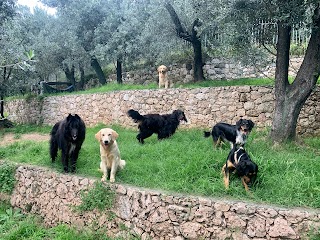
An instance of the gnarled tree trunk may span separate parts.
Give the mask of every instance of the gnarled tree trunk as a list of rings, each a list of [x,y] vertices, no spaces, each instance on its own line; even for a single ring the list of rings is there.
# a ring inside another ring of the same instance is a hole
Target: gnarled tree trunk
[[[200,37],[196,34],[198,34],[196,28],[202,25],[199,19],[197,19],[193,22],[192,29],[191,33],[190,33],[183,27],[177,14],[171,4],[167,2],[165,6],[169,13],[173,22],[174,22],[177,34],[180,38],[191,43],[193,47],[194,55],[194,61],[193,65],[194,71],[194,81],[200,81],[204,80],[203,68],[202,51],[201,42]]]
[[[271,137],[274,142],[282,142],[294,140],[296,136],[296,126],[300,111],[315,86],[320,73],[320,6],[318,3],[318,7],[315,9],[313,17],[313,23],[311,36],[305,56],[301,66],[293,83],[289,85],[288,76],[290,37],[291,29],[286,22],[279,22],[278,27],[277,60],[276,64],[275,87],[275,108],[271,132]]]

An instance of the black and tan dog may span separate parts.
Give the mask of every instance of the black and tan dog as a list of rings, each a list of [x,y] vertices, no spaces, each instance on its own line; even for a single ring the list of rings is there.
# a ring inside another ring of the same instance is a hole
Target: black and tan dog
[[[252,184],[255,180],[258,172],[258,167],[250,158],[248,154],[242,146],[240,146],[234,145],[234,146],[229,153],[227,160],[222,169],[222,173],[224,178],[224,183],[227,190],[229,187],[229,178],[230,172],[236,171],[236,173],[241,179],[242,183],[244,186],[246,191],[250,191],[249,190],[248,184]]]
[[[254,126],[254,123],[250,120],[245,119],[241,119],[235,123],[237,125],[233,125],[221,122],[214,125],[211,132],[204,132],[204,136],[208,138],[211,134],[212,135],[213,141],[215,147],[220,145],[223,140],[223,142],[227,141],[230,142],[231,146],[232,149],[235,144],[242,145],[244,145],[250,132],[251,132]]]

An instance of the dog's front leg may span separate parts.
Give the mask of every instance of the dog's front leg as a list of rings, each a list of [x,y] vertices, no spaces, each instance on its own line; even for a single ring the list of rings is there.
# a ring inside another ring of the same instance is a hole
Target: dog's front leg
[[[247,181],[246,176],[242,176],[244,177],[241,177],[242,184],[244,185],[246,191],[249,192],[249,188],[246,181]]]
[[[71,171],[73,174],[76,170],[76,164],[79,154],[80,149],[79,147],[75,147],[74,151],[71,152]]]
[[[120,159],[113,159],[111,167],[110,177],[110,181],[111,183],[115,182],[115,177],[118,166],[116,163],[120,161]]]
[[[226,164],[224,164],[223,168],[222,166],[222,171],[224,182],[225,188],[228,189],[229,187],[229,170]]]
[[[63,166],[64,172],[67,172],[65,173],[69,172],[68,165],[68,160],[69,158],[68,153],[69,155],[68,151],[66,151],[63,149],[62,148],[61,154],[61,158]]]
[[[165,89],[169,88],[169,81],[166,80],[165,83]]]
[[[103,175],[101,179],[101,181],[105,182],[107,178],[108,173],[107,172],[107,166],[105,162],[103,157],[101,157],[100,168],[103,174]]]

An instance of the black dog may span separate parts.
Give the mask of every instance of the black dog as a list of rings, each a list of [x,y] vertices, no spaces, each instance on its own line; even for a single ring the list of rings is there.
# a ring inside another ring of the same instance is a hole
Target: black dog
[[[183,120],[187,122],[184,112],[180,110],[174,110],[172,114],[163,114],[165,115],[153,114],[142,115],[137,111],[132,109],[128,111],[128,116],[135,120],[134,121],[139,123],[138,127],[140,132],[137,136],[138,141],[143,144],[145,139],[149,137],[154,133],[158,134],[158,140],[162,139],[167,138],[174,134],[181,121]]]
[[[67,118],[55,124],[51,131],[50,148],[50,155],[53,163],[57,156],[58,149],[61,149],[61,158],[63,166],[65,172],[69,171],[68,165],[69,163],[69,157],[71,157],[71,172],[75,172],[76,167],[76,163],[80,149],[85,138],[85,133],[86,129],[85,125],[83,121],[77,114],[73,115],[69,114]]]
[[[234,145],[233,149],[230,151],[227,159],[225,164],[222,169],[222,171],[224,178],[224,183],[227,190],[229,186],[229,177],[230,171],[232,171],[236,170],[237,175],[241,178],[242,183],[244,186],[246,191],[249,191],[248,184],[252,184],[255,180],[258,172],[258,166],[252,161],[247,153],[243,147],[237,147],[238,146]]]
[[[211,133],[205,131],[204,134],[205,137],[210,137],[208,136],[212,135],[214,146],[217,146],[221,144],[221,141],[229,141],[231,145],[232,148],[234,144],[243,145],[244,145],[246,141],[249,134],[254,126],[254,124],[251,120],[241,119],[237,121],[236,125],[232,125],[225,123],[220,122],[213,126],[212,131]]]

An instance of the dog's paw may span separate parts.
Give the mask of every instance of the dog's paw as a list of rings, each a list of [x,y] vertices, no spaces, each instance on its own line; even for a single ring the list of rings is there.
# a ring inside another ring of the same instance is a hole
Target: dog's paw
[[[101,179],[101,182],[106,182],[106,177],[104,175]]]
[[[115,178],[114,177],[110,177],[110,182],[113,183],[115,182]]]

